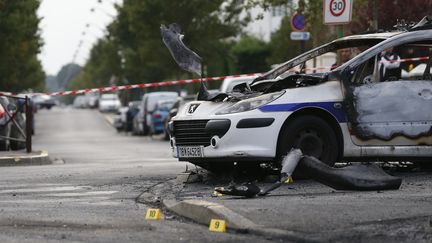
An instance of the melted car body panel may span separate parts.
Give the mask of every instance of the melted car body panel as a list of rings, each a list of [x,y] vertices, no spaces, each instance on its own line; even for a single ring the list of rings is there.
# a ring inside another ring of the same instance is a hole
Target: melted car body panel
[[[361,86],[354,88],[354,103],[357,113],[357,136],[363,139],[374,138],[381,139],[385,141],[389,141],[398,136],[401,136],[409,138],[430,137],[432,133],[432,97],[431,93],[432,89],[432,81],[416,81],[410,80],[408,81],[399,81],[375,83]],[[398,141],[404,145],[418,145],[410,141]]]

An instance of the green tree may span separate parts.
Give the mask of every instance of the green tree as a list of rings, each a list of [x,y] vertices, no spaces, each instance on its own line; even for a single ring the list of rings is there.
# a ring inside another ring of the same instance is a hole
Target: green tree
[[[118,47],[117,47],[116,43],[108,38],[103,38],[98,41],[91,50],[90,56],[83,69],[76,79],[71,82],[70,88],[75,89],[87,88],[92,87],[101,87],[110,85],[110,81],[113,77],[117,77],[116,78],[117,85],[122,84],[119,80],[122,80],[121,59]]]
[[[37,16],[36,12],[40,3],[38,0],[22,0],[18,1],[0,0],[0,58],[2,61],[0,64],[0,90],[19,92],[25,89],[31,88],[36,89],[43,89],[45,76],[40,62],[36,56],[40,51],[42,44],[38,27],[40,20]]]
[[[176,64],[161,40],[160,29],[161,24],[177,23],[181,26],[185,44],[202,56],[204,61],[208,66],[208,75],[217,75],[230,70],[231,66],[227,46],[229,46],[229,38],[237,36],[244,22],[239,17],[241,6],[234,3],[236,1],[226,1],[220,0],[204,2],[197,0],[180,0],[176,1],[164,0],[145,0],[139,1],[125,0],[122,6],[118,8],[119,14],[117,19],[110,28],[113,37],[119,44],[119,48],[124,58],[124,74],[132,83],[145,82],[191,76],[180,69]],[[217,66],[222,68],[213,68]]]
[[[268,71],[269,67],[266,61],[270,54],[270,50],[268,44],[263,41],[258,39],[254,37],[243,35],[237,44],[233,45],[232,52],[236,61],[237,70],[241,73],[252,73],[259,72]]]
[[[268,59],[268,63],[271,65],[281,63],[286,61],[294,57],[298,54],[299,50],[299,45],[300,45],[299,41],[292,41],[290,38],[290,33],[293,31],[290,23],[291,21],[291,17],[287,16],[282,20],[280,29],[276,31],[276,32],[272,34],[271,39],[269,45],[271,53],[270,57]]]

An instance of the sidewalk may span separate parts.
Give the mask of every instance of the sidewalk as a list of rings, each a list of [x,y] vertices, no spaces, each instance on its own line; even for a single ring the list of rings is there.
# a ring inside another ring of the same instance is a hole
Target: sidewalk
[[[403,178],[403,183],[400,190],[363,192],[351,191],[338,191],[310,180],[301,180],[289,185],[285,185],[265,197],[259,197],[248,199],[240,197],[226,196],[213,197],[213,190],[215,186],[224,186],[204,182],[186,183],[181,191],[176,192],[174,198],[163,200],[164,205],[168,210],[207,226],[211,218],[223,219],[227,221],[227,229],[237,230],[296,241],[349,241],[382,240],[428,242],[432,241],[432,187],[431,172],[417,172],[397,174]],[[270,184],[260,183],[259,186],[267,186]]]
[[[31,153],[27,153],[23,150],[19,150],[21,151],[1,151],[0,154],[0,166],[9,166],[32,165],[36,165],[51,164],[51,160],[50,159],[47,151],[34,151]]]

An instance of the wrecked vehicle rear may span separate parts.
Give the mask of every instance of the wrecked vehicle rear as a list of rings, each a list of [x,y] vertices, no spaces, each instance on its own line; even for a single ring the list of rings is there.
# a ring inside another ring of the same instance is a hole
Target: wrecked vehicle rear
[[[421,160],[432,157],[432,84],[430,59],[432,44],[431,20],[427,20],[408,30],[350,36],[336,40],[310,51],[284,63],[254,80],[250,85],[246,83],[235,86],[234,91],[230,93],[213,95],[204,101],[193,101],[186,105],[170,122],[172,152],[180,161],[189,161],[198,165],[210,167],[224,166],[225,162],[245,162],[249,163],[276,162],[292,148],[300,148],[304,154],[313,156],[329,165],[348,158],[359,160],[382,159],[402,159]],[[409,73],[409,65],[424,66],[422,72]],[[342,61],[341,51],[349,49],[351,53],[350,60]],[[320,62],[332,54],[335,59],[328,60],[323,67],[315,67],[314,63]],[[399,57],[386,63],[388,54]]]

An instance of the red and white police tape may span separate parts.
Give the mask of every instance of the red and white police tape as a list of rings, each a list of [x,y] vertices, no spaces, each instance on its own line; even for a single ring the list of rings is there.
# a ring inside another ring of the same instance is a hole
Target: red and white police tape
[[[52,92],[42,93],[30,93],[20,94],[8,92],[4,92],[0,91],[0,96],[27,96],[32,97],[30,96],[45,95],[56,96],[71,95],[75,95],[89,93],[94,93],[116,91],[121,90],[141,88],[156,87],[186,84],[197,83],[201,81],[201,79],[188,79],[186,80],[164,81],[160,82],[148,83],[135,84],[119,86],[104,87],[98,88],[86,89],[67,91]],[[252,74],[246,74],[223,76],[203,78],[203,81],[211,81],[222,80],[226,78],[249,77],[260,75],[262,73],[256,73]]]
[[[75,95],[89,93],[94,93],[116,91],[121,90],[141,88],[156,87],[186,84],[197,83],[201,81],[201,79],[185,79],[187,80],[164,81],[160,82],[148,83],[135,84],[119,86],[104,87],[98,88],[75,90],[69,91],[65,91],[42,93],[31,93],[19,94],[10,92],[6,92],[0,91],[0,96],[19,96],[19,97],[43,95],[59,96],[68,95]],[[213,81],[222,80],[226,78],[248,77],[255,76],[262,74],[263,73],[254,73],[252,74],[247,74],[233,75],[213,77],[204,78],[203,81]],[[398,60],[390,61],[391,62],[408,62],[428,60],[430,57],[419,57],[415,58],[407,58]],[[331,69],[337,66],[327,66],[325,67],[306,68],[307,71]],[[295,69],[291,69],[287,72],[295,72]]]

